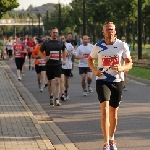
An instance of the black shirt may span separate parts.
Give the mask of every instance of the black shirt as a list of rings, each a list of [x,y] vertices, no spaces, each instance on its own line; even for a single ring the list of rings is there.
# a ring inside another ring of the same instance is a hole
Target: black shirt
[[[61,59],[61,50],[64,51],[66,47],[65,47],[64,43],[58,40],[46,40],[42,45],[40,49],[41,52],[45,52],[44,51],[46,52],[46,56],[50,56],[50,58],[47,62],[46,65],[50,65],[53,66],[62,64]]]
[[[70,41],[66,40],[67,43],[71,43],[73,46],[77,46],[77,43],[74,39]]]

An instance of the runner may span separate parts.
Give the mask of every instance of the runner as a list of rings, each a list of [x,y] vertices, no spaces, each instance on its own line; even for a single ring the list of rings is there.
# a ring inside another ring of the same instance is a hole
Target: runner
[[[88,37],[89,36],[85,35],[83,37],[83,44],[78,47],[75,54],[75,58],[78,59],[79,59],[79,66],[78,64],[79,69],[79,73],[81,76],[81,83],[83,90],[83,96],[87,96],[86,77],[87,79],[88,87],[88,91],[91,92],[93,92],[93,89],[91,88],[92,76],[92,72],[88,66],[87,60],[90,53],[92,49],[91,44],[88,43]]]
[[[75,51],[77,48],[77,43],[73,38],[72,33],[68,33],[67,36],[67,40],[66,41],[67,43],[71,43],[74,47]],[[73,72],[74,66],[74,56],[72,56],[72,68],[70,76],[73,77],[72,70]]]
[[[66,47],[66,65],[62,65],[62,69],[61,80],[61,84],[60,88],[62,95],[61,94],[61,99],[62,101],[70,99],[69,98],[68,92],[69,84],[69,77],[71,73],[72,65],[72,59],[71,61],[73,50],[74,52],[74,48],[71,43],[67,43],[66,40],[65,36],[63,34],[60,38],[63,43],[64,41],[64,43]]]
[[[37,78],[39,87],[40,88],[40,92],[43,92],[43,88],[45,87],[46,69],[45,64],[46,66],[46,62],[45,60],[40,58],[39,54],[41,45],[43,41],[39,39],[37,39],[38,44],[37,45],[33,51],[32,53],[32,57],[35,58],[36,58],[35,61],[35,70],[37,74]]]
[[[66,61],[66,56],[65,47],[64,43],[58,40],[57,41],[58,33],[58,29],[55,27],[50,30],[50,39],[47,40],[42,44],[41,49],[40,56],[46,60],[46,72],[48,79],[48,86],[50,97],[50,105],[54,105],[54,96],[55,98],[55,104],[56,106],[60,106],[61,105],[59,101],[60,87],[60,80],[62,68],[62,64],[65,65]],[[52,87],[52,82],[54,78],[55,86],[55,92],[52,91],[54,91]],[[44,50],[46,52],[46,56],[45,58],[43,54]],[[61,53],[62,55],[63,61],[61,61]],[[55,93],[54,95],[53,97],[53,93]]]
[[[35,47],[35,43],[32,37],[29,37],[28,41],[27,39],[27,48],[28,52],[29,64],[29,70],[30,70],[32,66],[32,70],[34,70],[34,67],[32,65],[32,52]]]
[[[22,68],[21,75],[24,76],[25,76],[25,64],[27,53],[24,53],[24,62]],[[22,37],[21,39],[20,37],[21,43],[22,44],[23,44],[25,48],[26,49],[27,49],[27,45],[25,40],[26,39]],[[26,50],[26,52],[27,52],[27,51]]]
[[[114,23],[112,22],[106,22],[103,26],[103,31],[104,39],[99,42],[94,46],[90,55],[88,58],[88,64],[91,69],[96,76],[96,89],[100,103],[101,119],[101,126],[104,139],[104,145],[103,150],[117,150],[116,144],[114,140],[114,134],[116,130],[117,120],[117,116],[119,104],[120,104],[123,87],[124,75],[124,71],[126,71],[132,68],[132,61],[131,59],[128,45],[115,37],[116,32]],[[93,59],[95,59],[98,58],[98,68],[95,68],[94,64],[93,63]],[[123,61],[125,61],[125,65],[123,65]]]
[[[6,45],[8,53],[9,59],[11,60],[12,59],[13,47],[13,43],[11,39],[10,37]]]
[[[21,72],[24,61],[24,53],[28,53],[27,52],[24,45],[22,43],[21,45],[21,41],[20,38],[17,38],[16,41],[16,45],[15,43],[14,49],[15,61],[17,69],[17,76],[19,81],[23,80],[22,79]]]

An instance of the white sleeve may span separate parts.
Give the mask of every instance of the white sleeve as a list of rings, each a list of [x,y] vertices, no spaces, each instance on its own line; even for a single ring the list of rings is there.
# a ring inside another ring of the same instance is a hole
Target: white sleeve
[[[94,58],[98,58],[98,52],[97,47],[98,46],[94,45],[90,54],[91,57]]]
[[[123,43],[123,52],[122,57],[125,58],[130,58],[130,54],[129,45],[128,47],[127,43]]]

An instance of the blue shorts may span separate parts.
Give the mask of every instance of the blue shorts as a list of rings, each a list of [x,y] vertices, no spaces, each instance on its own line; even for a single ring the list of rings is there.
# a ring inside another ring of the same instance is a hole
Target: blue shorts
[[[79,74],[87,74],[87,72],[92,72],[90,68],[88,67],[79,67]]]

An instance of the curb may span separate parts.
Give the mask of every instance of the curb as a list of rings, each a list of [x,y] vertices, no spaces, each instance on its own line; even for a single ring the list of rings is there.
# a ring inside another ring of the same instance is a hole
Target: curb
[[[131,80],[133,80],[144,83],[145,84],[150,85],[150,80],[139,78],[141,77],[132,76],[128,74],[127,77]]]
[[[78,150],[78,149],[71,141],[61,130],[52,120],[53,120],[46,112],[30,92],[21,82],[17,80],[17,76],[13,73],[9,66],[3,61],[0,62],[4,70],[7,74],[9,78],[16,88],[17,92],[18,91],[20,98],[21,96],[22,101],[21,101],[26,110],[31,112],[34,118],[35,126],[38,130],[40,135],[48,149],[46,150]]]

